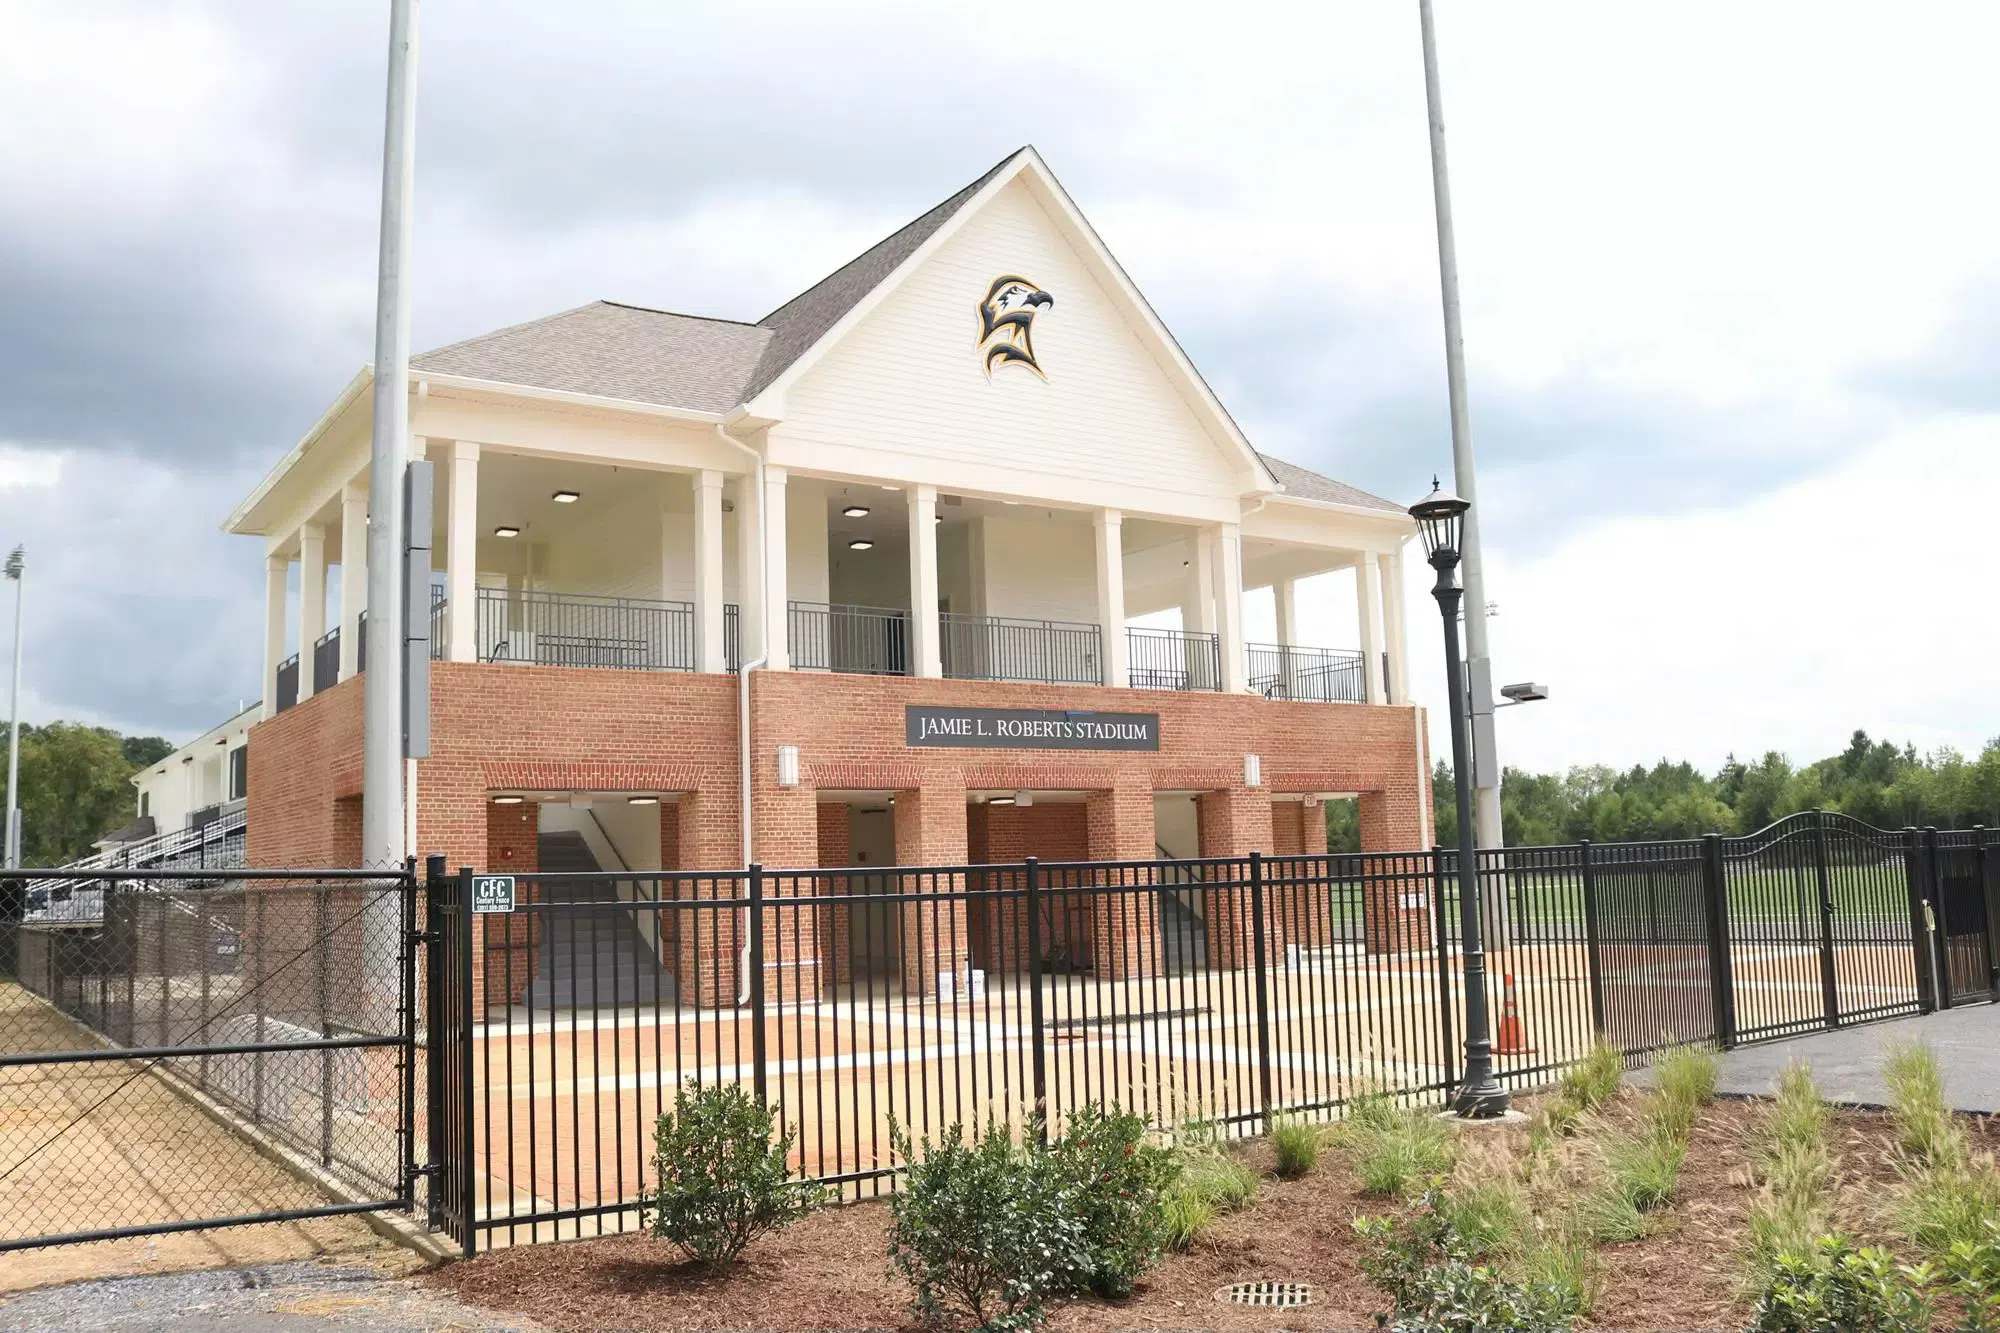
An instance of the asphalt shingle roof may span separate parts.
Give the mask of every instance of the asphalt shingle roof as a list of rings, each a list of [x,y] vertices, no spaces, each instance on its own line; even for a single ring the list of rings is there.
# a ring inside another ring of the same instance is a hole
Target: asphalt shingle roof
[[[962,189],[753,324],[600,301],[438,348],[411,358],[412,371],[466,377],[714,413],[727,412],[769,386],[895,270],[1022,150],[1012,153]],[[1405,506],[1261,452],[1260,456],[1288,496],[1400,512]]]

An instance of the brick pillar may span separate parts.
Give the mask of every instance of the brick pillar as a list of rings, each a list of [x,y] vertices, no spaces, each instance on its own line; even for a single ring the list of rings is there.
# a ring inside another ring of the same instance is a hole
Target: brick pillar
[[[1429,909],[1433,888],[1427,863],[1407,855],[1364,858],[1365,889],[1363,902],[1366,948],[1369,953],[1400,953],[1429,947],[1431,932]],[[1409,797],[1379,792],[1362,794],[1358,801],[1359,838],[1364,852],[1411,852],[1419,849],[1410,839],[1417,834],[1412,825],[1420,820]]]
[[[518,912],[505,917],[477,916],[470,918],[475,935],[473,992],[488,1008],[520,1003],[533,980],[539,975],[543,921],[540,913]],[[538,804],[501,805],[486,803],[487,846],[479,867],[496,874],[532,874],[538,870]],[[532,884],[517,888],[517,902],[532,902],[537,894]]]
[[[740,953],[742,948],[741,911],[737,908],[676,909],[674,973],[681,1003],[712,1007],[734,1004],[739,990]],[[742,861],[735,819],[737,803],[734,791],[718,788],[684,793],[677,806],[675,841],[681,870],[697,872],[741,869]],[[701,877],[677,881],[676,897],[691,900],[731,899],[740,896],[743,887],[741,879]]]
[[[820,911],[819,928],[822,950],[822,975],[833,985],[847,985],[852,981],[851,908],[845,905],[830,905]],[[818,863],[821,867],[847,867],[853,864],[849,805],[842,803],[819,803],[816,808]],[[844,896],[852,891],[853,880],[844,876],[822,881],[821,893]]]
[[[896,792],[894,815],[897,860],[900,865],[915,867],[965,864],[967,860],[967,797],[963,786],[937,786]],[[904,994],[932,995],[937,992],[940,971],[963,977],[970,964],[966,902],[946,899],[934,903],[910,903],[903,910],[899,950]],[[937,893],[962,891],[963,875],[905,876],[900,892]]]
[[[1095,895],[1091,908],[1093,976],[1107,980],[1156,975],[1165,968],[1159,931],[1159,898],[1151,877],[1141,872],[1112,870],[1097,877],[1105,891]],[[1086,804],[1089,859],[1096,861],[1152,861],[1157,857],[1153,794],[1149,786],[1121,784],[1111,789],[1089,793]]]
[[[1196,800],[1202,857],[1242,857],[1253,851],[1269,852],[1272,840],[1272,804],[1268,789],[1241,787],[1201,793]],[[1246,873],[1227,886],[1202,890],[1208,964],[1215,969],[1232,969],[1248,966],[1253,956],[1251,936],[1251,902]]]

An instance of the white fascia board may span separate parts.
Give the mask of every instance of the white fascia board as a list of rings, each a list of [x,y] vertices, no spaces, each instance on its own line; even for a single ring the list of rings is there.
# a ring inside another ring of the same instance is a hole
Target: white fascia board
[[[1242,504],[1235,493],[1203,495],[1126,482],[1114,490],[1099,482],[1023,470],[997,464],[973,464],[926,455],[789,437],[781,424],[766,433],[764,452],[768,465],[785,467],[793,475],[888,487],[932,486],[943,492],[1030,505],[1083,510],[1118,508],[1129,518],[1147,518],[1180,523],[1236,523],[1242,517]],[[885,460],[894,457],[894,472],[884,472]]]
[[[373,365],[364,365],[353,377],[332,404],[297,443],[281,457],[271,470],[235,509],[221,526],[224,533],[262,535],[263,528],[248,526],[249,515],[256,509],[312,447],[373,383]]]
[[[593,394],[481,379],[457,375],[412,371],[412,383],[422,381],[434,386],[546,402],[710,425],[724,421],[726,414]]]
[[[1244,516],[1244,535],[1305,544],[1392,553],[1416,533],[1415,521],[1406,514],[1369,507],[1306,499],[1282,494],[1273,496],[1255,511]]]
[[[714,419],[695,421],[654,413],[649,420],[633,421],[630,413],[587,404],[541,399],[506,399],[480,391],[478,397],[436,392],[448,387],[432,379],[432,390],[413,412],[412,435],[477,443],[492,454],[528,456],[672,472],[711,470],[740,474],[746,466],[742,455],[714,439]]]

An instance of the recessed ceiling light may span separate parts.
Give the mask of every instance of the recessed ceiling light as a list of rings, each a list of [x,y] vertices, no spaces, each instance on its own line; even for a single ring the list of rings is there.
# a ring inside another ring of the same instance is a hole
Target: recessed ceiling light
[[[987,804],[997,806],[1013,806],[1016,802],[1016,798],[1012,796],[994,796],[987,799]]]
[[[581,496],[578,492],[571,490],[557,490],[551,497],[554,502],[567,504],[576,502]]]
[[[521,531],[517,526],[509,525],[499,525],[494,530],[495,537],[508,538],[517,537]]]
[[[843,516],[850,518],[858,518],[867,516],[871,511],[867,506],[852,505],[842,509]]]
[[[660,798],[656,795],[639,794],[628,796],[628,804],[635,805],[658,805]]]
[[[518,805],[523,803],[525,798],[520,795],[497,795],[492,798],[492,803],[498,805]]]
[[[872,549],[874,545],[872,541],[865,539],[855,539],[848,542],[849,549],[860,551],[864,551]]]

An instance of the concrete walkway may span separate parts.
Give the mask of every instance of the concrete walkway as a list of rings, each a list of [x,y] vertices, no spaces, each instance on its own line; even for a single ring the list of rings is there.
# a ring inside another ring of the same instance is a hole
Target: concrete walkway
[[[408,1265],[330,1261],[292,1262],[174,1274],[94,1280],[24,1292],[0,1302],[0,1330],[103,1329],[127,1333],[156,1330],[191,1333],[225,1330],[247,1333],[331,1333],[336,1330],[385,1330],[391,1333],[415,1333],[419,1330],[535,1330],[541,1326],[518,1317],[501,1317],[460,1304],[445,1293],[420,1286],[398,1271]]]
[[[1950,1103],[1960,1111],[2000,1114],[2000,1005],[1976,1004],[1940,1012],[1741,1048],[1724,1056],[1720,1090],[1725,1094],[1769,1096],[1783,1067],[1795,1058],[1808,1064],[1823,1096],[1831,1102],[1867,1106],[1886,1106],[1891,1098],[1882,1077],[1883,1047],[1894,1042],[1922,1040],[1935,1049]]]

